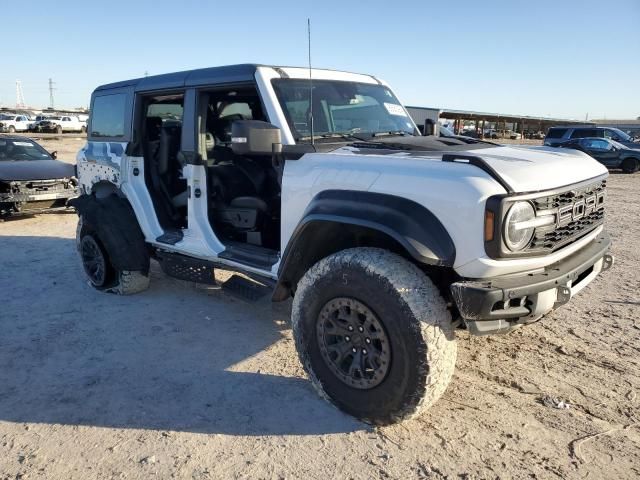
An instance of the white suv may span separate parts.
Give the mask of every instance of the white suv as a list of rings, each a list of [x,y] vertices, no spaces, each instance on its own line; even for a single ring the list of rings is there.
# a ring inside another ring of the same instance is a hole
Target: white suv
[[[453,375],[456,355],[455,328],[465,328],[475,335],[503,333],[532,322],[565,303],[613,263],[608,235],[603,231],[607,169],[580,151],[505,147],[472,139],[423,137],[387,83],[373,76],[324,70],[296,68],[255,65],[236,65],[147,77],[97,87],[92,96],[88,141],[76,158],[82,194],[74,203],[80,215],[76,241],[88,280],[96,289],[125,294],[138,292],[148,287],[150,258],[159,262],[166,274],[198,283],[215,283],[214,267],[240,272],[223,285],[252,297],[270,291],[275,302],[293,297],[292,327],[301,362],[319,392],[345,411],[373,424],[386,424],[408,418],[439,399]]]

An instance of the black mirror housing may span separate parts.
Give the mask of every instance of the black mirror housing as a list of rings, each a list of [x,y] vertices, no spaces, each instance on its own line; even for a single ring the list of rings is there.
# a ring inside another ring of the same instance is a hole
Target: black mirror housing
[[[57,159],[57,151],[54,151],[50,153],[50,155],[54,160]]]
[[[255,120],[237,120],[232,123],[231,147],[233,152],[238,155],[254,155],[269,156],[273,154],[274,150],[274,144],[281,145],[281,134],[280,129],[276,126],[267,122]]]

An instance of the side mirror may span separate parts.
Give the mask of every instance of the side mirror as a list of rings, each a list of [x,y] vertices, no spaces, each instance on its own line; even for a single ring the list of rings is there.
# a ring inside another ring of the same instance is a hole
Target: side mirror
[[[231,147],[233,152],[238,155],[255,155],[268,156],[281,151],[281,134],[280,129],[276,126],[267,122],[254,120],[237,120],[232,123]]]
[[[51,156],[54,160],[57,159],[57,151],[54,151],[50,153]]]

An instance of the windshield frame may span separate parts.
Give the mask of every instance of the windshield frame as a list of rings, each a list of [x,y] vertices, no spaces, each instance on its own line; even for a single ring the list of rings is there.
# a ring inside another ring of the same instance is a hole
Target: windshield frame
[[[405,115],[397,115],[403,117],[410,126],[404,125],[405,128],[384,128],[372,131],[353,128],[348,130],[337,129],[326,131],[317,131],[314,127],[313,141],[334,141],[341,138],[357,140],[370,140],[378,134],[390,134],[418,136],[420,132],[409,113],[388,85],[380,83],[359,82],[351,80],[329,79],[313,79],[314,92],[318,84],[348,84],[355,85],[357,89],[361,87],[383,89],[389,97],[390,103],[397,104]],[[281,88],[282,84],[290,83],[309,84],[309,80],[304,78],[280,78],[271,79],[270,85],[273,90],[274,98],[281,111],[292,138],[297,144],[304,144],[312,141],[311,132],[304,131],[300,132],[296,127],[290,111],[286,104]],[[387,107],[387,116],[393,120],[393,115]],[[375,106],[380,107],[384,104],[374,97],[377,102]],[[315,102],[319,95],[314,95],[314,108],[316,108]],[[314,124],[317,124],[316,116],[314,110]]]

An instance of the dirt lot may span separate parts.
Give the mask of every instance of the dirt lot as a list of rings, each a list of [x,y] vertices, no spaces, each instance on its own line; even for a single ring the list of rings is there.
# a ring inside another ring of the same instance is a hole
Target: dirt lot
[[[138,296],[120,297],[96,292],[84,283],[74,247],[75,215],[47,215],[0,223],[0,479],[29,478],[65,479],[112,478],[356,478],[640,478],[640,254],[640,174],[610,176],[607,229],[612,233],[617,263],[564,308],[536,324],[503,337],[475,338],[460,332],[457,372],[444,398],[421,419],[378,430],[358,422],[322,402],[306,380],[296,357],[288,323],[290,303],[272,305],[266,300],[250,305],[215,289],[206,289],[168,278],[154,265],[151,288]],[[82,141],[67,139],[63,145],[51,139],[45,148],[73,153]],[[546,395],[568,403],[569,408],[556,408],[543,400]]]

